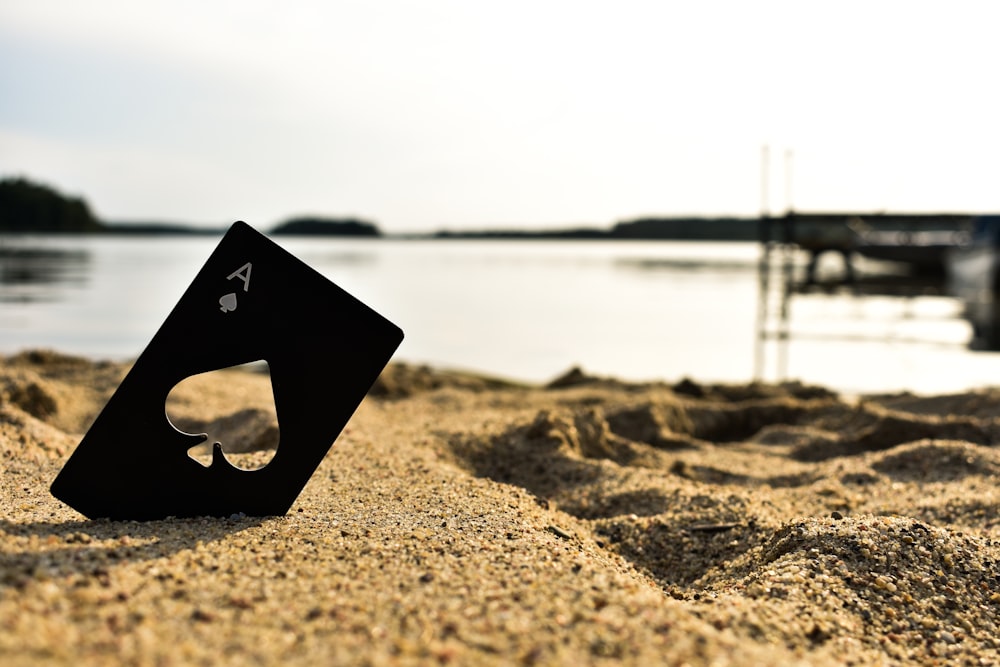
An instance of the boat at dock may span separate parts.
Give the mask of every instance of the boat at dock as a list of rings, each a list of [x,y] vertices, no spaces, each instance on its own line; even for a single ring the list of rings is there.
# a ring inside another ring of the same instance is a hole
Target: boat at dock
[[[806,283],[816,283],[815,268],[820,256],[832,252],[843,256],[844,282],[855,282],[858,275],[854,265],[859,258],[892,263],[895,267],[884,267],[889,274],[913,276],[920,279],[934,279],[942,282],[946,271],[946,256],[953,248],[966,245],[971,237],[973,216],[961,214],[822,213],[805,213],[791,212],[783,218],[774,220],[773,224],[780,226],[782,239],[809,253],[809,263],[806,270]]]
[[[911,272],[920,275],[943,275],[946,270],[946,259],[949,252],[968,243],[970,236],[964,225],[951,228],[908,230],[888,230],[873,228],[860,222],[852,230],[855,236],[852,250],[860,256],[875,260],[895,262],[906,265]]]

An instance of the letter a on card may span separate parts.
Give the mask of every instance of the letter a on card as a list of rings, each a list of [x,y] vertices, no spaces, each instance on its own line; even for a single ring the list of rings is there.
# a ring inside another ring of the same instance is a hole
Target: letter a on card
[[[248,292],[250,283],[250,275],[252,268],[252,264],[248,262],[231,274],[226,279],[231,280],[234,278],[238,278],[243,281],[243,291]]]

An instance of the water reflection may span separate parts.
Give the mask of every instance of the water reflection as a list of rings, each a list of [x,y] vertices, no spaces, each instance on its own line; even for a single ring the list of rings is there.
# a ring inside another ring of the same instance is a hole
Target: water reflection
[[[363,266],[376,264],[377,256],[371,252],[356,252],[352,251],[334,252],[320,252],[314,251],[305,246],[301,251],[296,248],[292,253],[311,266],[315,265],[324,266]]]
[[[13,246],[0,242],[0,303],[29,303],[58,301],[64,288],[73,285],[82,285],[87,282],[91,259],[89,251],[81,249],[67,249],[38,246]]]
[[[688,272],[692,271],[737,272],[742,273],[756,269],[756,264],[753,260],[733,259],[685,258],[621,258],[614,263],[620,268],[647,271],[671,271]]]

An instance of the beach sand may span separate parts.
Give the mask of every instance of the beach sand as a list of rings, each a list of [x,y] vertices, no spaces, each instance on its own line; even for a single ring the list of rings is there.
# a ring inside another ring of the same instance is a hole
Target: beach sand
[[[900,395],[848,398],[807,386],[709,386],[691,382],[634,385],[572,371],[543,388],[405,365],[390,365],[286,516],[122,522],[89,521],[48,494],[51,481],[127,370],[125,364],[95,363],[48,352],[27,352],[0,360],[0,665],[280,665],[541,664],[788,665],[1000,665],[1000,452],[1000,390],[932,397]],[[276,431],[267,374],[240,370],[218,373],[176,391],[170,417],[186,431],[208,430],[234,450],[269,446]],[[272,454],[268,450],[229,455],[247,468],[263,463]]]

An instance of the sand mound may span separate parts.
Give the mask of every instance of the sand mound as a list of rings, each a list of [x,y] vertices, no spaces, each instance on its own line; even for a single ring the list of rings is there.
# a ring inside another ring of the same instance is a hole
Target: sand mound
[[[882,396],[847,401],[823,389],[794,384],[731,386],[653,383],[634,385],[573,371],[542,388],[397,364],[388,369],[286,517],[127,522],[87,521],[48,495],[47,485],[128,367],[83,361],[51,353],[24,353],[0,363],[0,489],[8,515],[0,521],[0,648],[5,664],[530,664],[689,664],[693,665],[1000,664],[1000,516],[999,391],[936,397]],[[267,374],[231,369],[186,382],[172,393],[168,412],[176,426],[220,437],[235,462],[248,468],[267,463],[278,431]]]
[[[997,647],[998,625],[999,580],[994,566],[995,541],[936,528],[908,518],[861,516],[841,519],[805,519],[787,524],[772,534],[762,548],[752,550],[729,565],[724,576],[714,573],[699,584],[727,599],[737,594],[749,601],[751,608],[774,602],[780,607],[810,610],[789,624],[786,617],[776,624],[764,614],[760,632],[774,641],[793,642],[805,639],[817,645],[849,638],[902,663],[981,653],[991,656]],[[736,614],[724,606],[724,611],[712,621],[745,622],[745,609]],[[734,580],[731,574],[743,570],[747,574]]]
[[[952,481],[971,475],[990,477],[996,476],[1000,469],[1000,454],[994,449],[990,449],[959,441],[940,441],[926,439],[898,446],[879,456],[869,460],[872,468],[896,480],[931,482]]]

